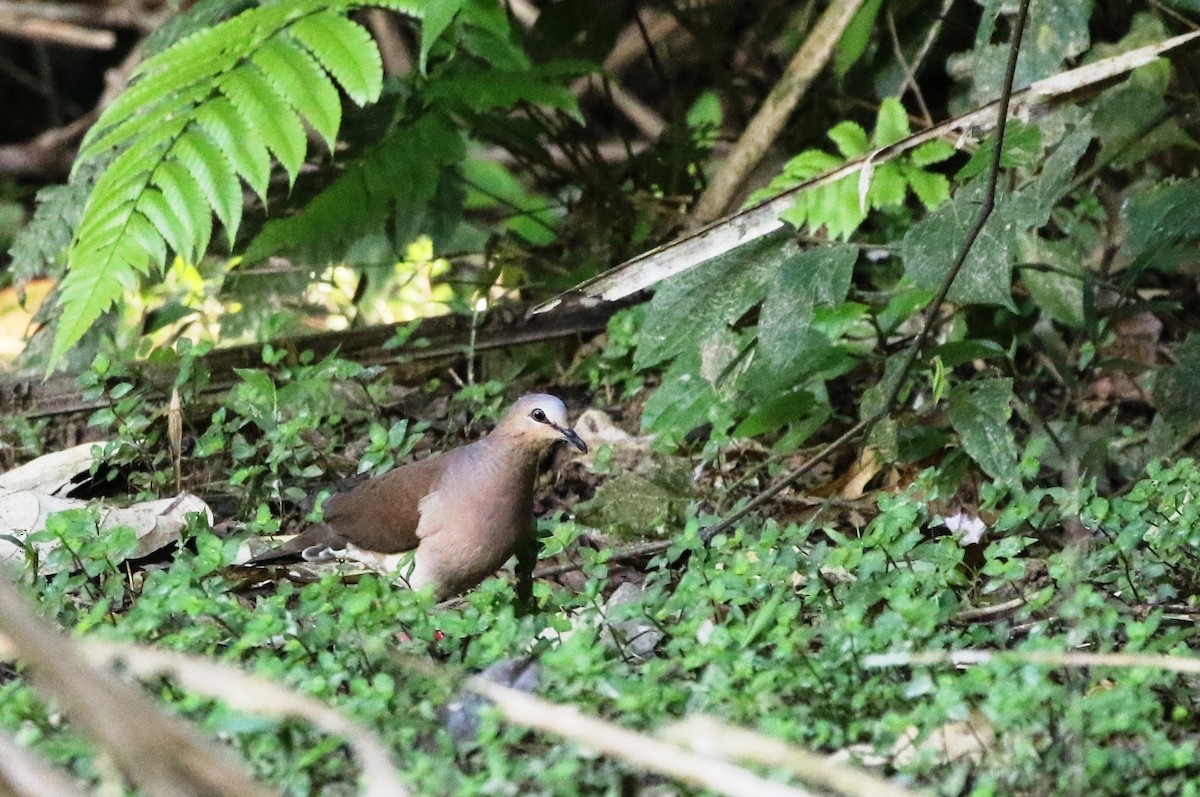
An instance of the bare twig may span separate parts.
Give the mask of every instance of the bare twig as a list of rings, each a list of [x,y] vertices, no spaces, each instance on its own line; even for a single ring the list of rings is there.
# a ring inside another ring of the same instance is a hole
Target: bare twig
[[[896,59],[905,75],[905,79],[902,89],[912,86],[914,96],[920,108],[926,127],[932,127],[934,123],[915,76],[915,72],[908,62],[904,54],[896,27],[893,11],[889,8],[886,15],[889,33]],[[899,98],[903,96],[904,90],[898,92]]]
[[[366,21],[379,47],[385,74],[389,77],[404,75],[412,72],[413,60],[408,47],[400,35],[393,16],[386,10],[379,8],[371,8],[364,11]]]
[[[245,774],[231,756],[176,717],[164,714],[145,694],[106,671],[93,668],[79,657],[74,644],[48,623],[33,614],[10,581],[0,578],[0,630],[10,641],[14,652],[28,667],[34,686],[60,704],[74,726],[105,750],[143,793],[155,797],[268,797],[274,793]]]
[[[1126,668],[1143,667],[1187,674],[1200,674],[1200,658],[1149,654],[1056,652],[1044,651],[1006,651],[961,650],[918,653],[907,652],[867,655],[862,661],[864,667],[881,668],[944,664],[962,666],[1002,661],[1074,668],[1105,667]]]
[[[19,745],[7,733],[0,733],[0,796],[9,797],[85,797],[84,793],[61,771],[35,753]]]
[[[905,77],[905,81],[897,92],[898,96],[902,96],[908,89],[911,81],[915,88],[916,75],[920,70],[921,66],[930,51],[955,0],[944,0],[938,15],[931,25],[921,46],[912,61],[911,70]]]
[[[0,34],[13,37],[65,46],[101,50],[110,50],[116,45],[116,35],[112,31],[91,29],[67,22],[0,13]]]
[[[853,797],[912,797],[915,793],[866,772],[835,762],[828,757],[805,750],[768,736],[728,724],[706,715],[693,715],[664,730],[663,737],[705,754],[750,761],[776,768],[786,768],[806,782]]]
[[[993,101],[960,116],[918,133],[810,180],[757,205],[734,214],[635,257],[535,308],[534,313],[546,312],[562,304],[574,301],[589,303],[596,298],[612,301],[629,296],[783,227],[780,215],[794,204],[799,195],[858,173],[869,165],[875,166],[930,141],[956,134],[973,138],[992,130],[997,118],[997,101]],[[1177,52],[1200,39],[1200,32],[1193,32],[1107,58],[1039,81],[1011,96],[1012,104],[1023,108],[1044,107],[1061,102],[1078,102],[1086,89],[1103,85],[1166,54]]]
[[[784,75],[768,95],[758,112],[747,127],[693,210],[691,223],[698,227],[713,221],[725,213],[738,189],[761,160],[782,129],[816,76],[828,61],[847,26],[861,5],[861,0],[843,0],[829,6],[786,69]]]
[[[812,797],[809,792],[761,777],[731,763],[692,753],[668,742],[583,714],[575,707],[556,703],[480,678],[473,678],[466,683],[469,688],[491,699],[504,717],[523,726],[555,734],[648,771],[665,774],[680,781],[733,797]]]

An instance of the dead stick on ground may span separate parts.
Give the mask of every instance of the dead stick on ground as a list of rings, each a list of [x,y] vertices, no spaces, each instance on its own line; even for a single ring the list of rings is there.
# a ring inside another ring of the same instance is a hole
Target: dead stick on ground
[[[109,673],[91,666],[79,656],[74,644],[48,622],[36,616],[8,579],[0,576],[0,632],[9,639],[16,656],[28,667],[32,682],[45,695],[55,700],[78,730],[107,752],[131,781],[148,797],[268,797],[276,793],[250,778],[224,750],[196,732],[181,719],[163,714],[145,694]]]
[[[820,18],[804,44],[790,62],[783,76],[768,95],[762,106],[741,135],[724,163],[693,210],[691,224],[697,228],[724,215],[738,189],[761,160],[782,129],[816,76],[825,66],[847,26],[861,5],[861,0],[844,0],[830,5]]]
[[[687,751],[673,744],[606,721],[597,717],[586,716],[573,706],[558,704],[479,678],[473,678],[466,683],[469,688],[491,699],[504,717],[520,725],[555,734],[648,771],[664,774],[680,781],[733,797],[812,797],[810,792],[764,778],[729,762]]]

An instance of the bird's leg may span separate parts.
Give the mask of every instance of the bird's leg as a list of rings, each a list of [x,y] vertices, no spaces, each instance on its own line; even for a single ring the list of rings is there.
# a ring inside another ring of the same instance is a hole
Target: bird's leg
[[[516,576],[516,611],[519,616],[532,613],[537,609],[533,596],[533,580],[532,575],[541,551],[541,541],[535,532],[523,535],[515,550],[516,560],[515,572]]]

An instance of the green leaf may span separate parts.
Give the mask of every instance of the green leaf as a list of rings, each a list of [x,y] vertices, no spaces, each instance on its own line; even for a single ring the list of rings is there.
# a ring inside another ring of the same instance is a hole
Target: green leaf
[[[437,113],[428,113],[411,126],[398,128],[377,145],[364,152],[339,178],[318,194],[303,209],[288,217],[268,221],[243,254],[246,262],[256,262],[279,251],[300,252],[315,260],[346,258],[346,245],[368,233],[379,233],[388,217],[419,220],[430,207],[448,167],[461,161],[466,152],[458,132]]]
[[[922,167],[942,162],[952,157],[957,151],[953,146],[946,142],[939,139],[924,143],[913,149],[908,155],[909,162],[918,167]]]
[[[773,432],[808,415],[818,408],[818,402],[810,392],[798,391],[777,395],[758,405],[756,409],[734,428],[733,435],[737,437],[753,437]]]
[[[934,210],[950,198],[950,182],[944,175],[928,172],[903,164],[899,164],[906,182],[927,210]]]
[[[428,98],[461,104],[472,110],[481,111],[511,108],[523,102],[555,108],[578,117],[578,100],[568,87],[544,80],[538,70],[512,72],[477,68],[463,68],[448,76],[431,82],[426,91]]]
[[[870,207],[874,209],[902,204],[907,196],[907,181],[900,164],[893,162],[885,162],[875,167],[871,176],[871,181],[867,196]]]
[[[190,251],[190,244],[194,237],[188,218],[176,216],[169,200],[160,189],[147,189],[141,193],[137,203],[136,210],[144,215],[163,236],[170,247],[181,256],[187,259]]]
[[[232,248],[241,219],[243,197],[240,183],[228,157],[204,131],[197,128],[180,138],[171,154],[197,181],[209,204],[215,211],[225,228],[227,240]]]
[[[949,392],[947,417],[959,435],[964,449],[991,478],[1009,484],[1019,483],[1018,452],[1008,422],[1011,416],[1012,380],[1008,378],[976,379],[956,386]]]
[[[871,35],[883,0],[867,0],[855,14],[843,33],[837,45],[835,61],[835,73],[840,76],[844,76],[861,57],[871,39]]]
[[[1190,243],[1200,238],[1200,179],[1192,178],[1153,187],[1148,190],[1135,193],[1123,213],[1128,230],[1128,234],[1123,248],[1131,257],[1180,243]]]
[[[634,360],[634,368],[647,368],[686,352],[695,351],[699,341],[711,338],[716,332],[726,329],[762,300],[767,283],[783,263],[798,251],[786,234],[774,233],[737,248],[661,283],[649,306]]]
[[[465,0],[440,0],[427,5],[421,28],[419,60],[419,69],[422,74],[426,73],[428,55],[433,45],[450,24],[465,4]]]
[[[829,130],[827,135],[835,144],[842,155],[847,159],[853,159],[867,154],[870,149],[870,142],[864,129],[856,123],[849,121],[843,121]]]
[[[201,107],[196,116],[197,123],[207,133],[229,160],[235,170],[265,203],[270,176],[270,156],[266,147],[237,109],[227,98],[219,97]]]
[[[116,246],[108,249],[105,256],[79,262],[69,271],[61,284],[59,303],[62,308],[47,368],[47,374],[67,351],[77,343],[100,316],[118,301],[126,287],[136,285],[138,272],[145,273],[149,268],[149,255],[127,236]]]
[[[333,151],[342,117],[341,100],[330,78],[309,52],[288,36],[277,36],[264,44],[253,56],[252,60],[275,87],[324,140],[329,150]]]
[[[910,134],[910,128],[907,113],[901,101],[895,97],[887,97],[881,103],[877,117],[875,129],[872,142],[875,147],[883,147],[904,139]]]
[[[303,125],[292,108],[258,67],[248,65],[233,71],[222,79],[220,88],[269,150],[273,152],[288,174],[290,183],[294,183],[306,155],[307,141]]]
[[[329,74],[333,76],[353,102],[361,106],[378,99],[382,86],[383,75],[380,55],[370,35],[363,27],[334,12],[323,12],[307,17],[289,28],[291,35],[305,46]]]
[[[1024,124],[1012,119],[1007,126],[1001,160],[1001,168],[1030,168],[1036,165],[1042,154],[1042,141],[1040,129],[1033,125]],[[961,181],[965,181],[977,176],[990,168],[995,153],[995,137],[991,136],[972,155],[969,161],[960,170],[956,176]]]
[[[1173,349],[1173,364],[1160,371],[1156,376],[1152,393],[1155,405],[1164,421],[1177,433],[1183,437],[1192,436],[1200,427],[1200,335],[1192,333]]]
[[[759,326],[759,349],[771,367],[782,367],[788,360],[803,356],[803,350],[797,347],[812,321],[815,307],[842,303],[848,294],[858,251],[854,246],[834,245],[810,249],[787,257],[778,265],[764,301]]]
[[[176,161],[166,161],[153,172],[151,183],[159,188],[187,243],[185,248],[175,250],[186,260],[193,263],[206,251],[211,235],[211,209],[201,187],[191,172]]]
[[[938,286],[944,281],[970,228],[974,225],[979,211],[979,201],[985,186],[982,178],[978,178],[958,192],[952,201],[945,203],[906,233],[901,249],[905,271],[916,285]],[[952,286],[948,297],[952,302],[1000,305],[1015,310],[1011,295],[1012,249],[1016,232],[1012,220],[1012,204],[1010,199],[998,199],[997,206],[973,246]]]

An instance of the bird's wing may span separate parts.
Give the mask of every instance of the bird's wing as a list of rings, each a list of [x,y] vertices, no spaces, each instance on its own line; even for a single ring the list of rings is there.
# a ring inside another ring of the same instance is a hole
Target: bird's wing
[[[339,537],[363,550],[386,554],[403,552],[415,548],[419,540],[418,527],[420,520],[419,505],[444,473],[446,462],[444,454],[396,468],[378,477],[369,480],[349,491],[335,496],[326,502],[324,526],[328,527]]]

